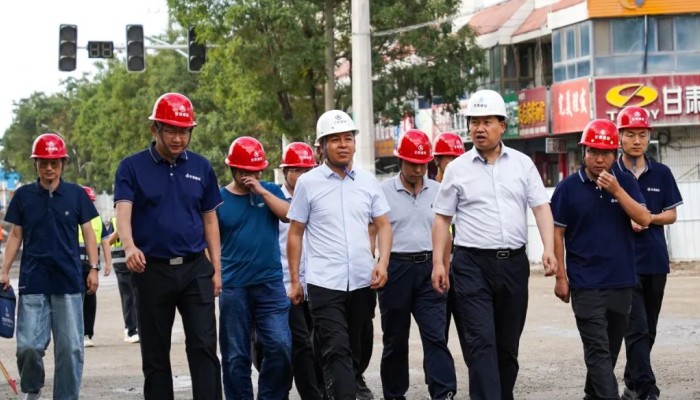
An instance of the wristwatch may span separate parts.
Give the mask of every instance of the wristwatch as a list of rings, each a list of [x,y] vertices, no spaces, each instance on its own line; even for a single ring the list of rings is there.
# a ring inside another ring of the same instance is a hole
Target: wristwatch
[[[90,268],[93,269],[97,270],[98,272],[101,269],[99,264],[91,264]]]

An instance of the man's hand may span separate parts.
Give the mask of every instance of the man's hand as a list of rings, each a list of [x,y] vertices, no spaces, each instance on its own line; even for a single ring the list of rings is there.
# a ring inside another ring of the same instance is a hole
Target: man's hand
[[[97,290],[99,285],[99,281],[98,270],[93,268],[92,268],[88,274],[87,280],[86,283],[86,291],[88,295],[90,295],[95,294]]]
[[[265,194],[266,190],[260,183],[258,179],[254,176],[250,175],[242,176],[242,182],[253,194],[260,195]]]
[[[553,252],[549,251],[544,251],[542,257],[543,266],[545,271],[544,276],[549,277],[547,276],[552,276],[556,274],[558,268],[558,264],[555,256]]]
[[[563,277],[557,277],[555,285],[554,290],[555,295],[565,303],[569,303],[570,299],[570,291],[568,282],[567,278]]]
[[[105,265],[103,274],[105,277],[110,275],[110,274],[112,270],[112,264],[110,263],[106,263]]]
[[[449,279],[447,276],[444,265],[440,264],[437,264],[433,266],[431,279],[433,288],[435,291],[441,294],[444,294],[448,292],[450,287]]]
[[[596,182],[599,187],[607,191],[614,196],[619,190],[623,190],[619,184],[615,176],[607,171],[603,171],[598,177]]]
[[[126,264],[128,269],[133,272],[137,273],[141,273],[145,270],[145,266],[146,262],[144,254],[135,246],[130,246],[125,248]]]
[[[642,226],[631,220],[631,224],[634,231],[636,232],[640,232],[646,229],[648,229],[648,225],[647,227]]]
[[[212,277],[212,281],[214,297],[218,297],[220,294],[222,290],[222,281],[221,272],[215,270],[215,271]]]
[[[383,287],[386,283],[388,279],[387,266],[382,265],[377,263],[374,268],[372,272],[371,279],[371,283],[370,287],[373,289],[379,289]]]
[[[9,276],[9,274],[7,273],[0,273],[0,285],[2,285],[2,289],[6,291],[7,289],[8,291],[11,286]]]
[[[304,299],[304,294],[303,289],[300,282],[290,283],[290,289],[288,293],[288,298],[291,300],[292,304],[297,305],[302,303]]]

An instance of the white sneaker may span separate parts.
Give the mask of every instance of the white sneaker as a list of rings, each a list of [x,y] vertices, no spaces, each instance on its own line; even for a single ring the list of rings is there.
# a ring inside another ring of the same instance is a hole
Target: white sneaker
[[[128,329],[124,329],[124,333],[123,340],[125,342],[127,342],[127,340],[129,337],[128,333]]]
[[[23,399],[26,400],[39,400],[41,397],[41,391],[37,392],[39,393],[25,393]]]
[[[85,336],[84,337],[84,347],[94,347],[94,343],[87,335]]]
[[[138,334],[134,334],[134,335],[126,337],[124,340],[124,342],[129,343],[139,343],[140,339]]]

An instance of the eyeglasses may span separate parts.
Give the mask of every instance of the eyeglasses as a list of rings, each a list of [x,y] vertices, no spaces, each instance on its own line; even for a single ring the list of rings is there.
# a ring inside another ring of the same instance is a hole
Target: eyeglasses
[[[40,168],[44,169],[50,167],[53,169],[57,169],[61,165],[62,161],[61,159],[37,159],[37,164]]]
[[[172,136],[177,136],[175,135],[184,136],[189,135],[191,132],[192,128],[188,127],[177,127],[169,125],[163,125],[160,130],[163,133]]]
[[[586,149],[586,154],[593,157],[598,157],[600,156],[605,157],[614,154],[614,150],[605,150],[590,148],[590,147]]]

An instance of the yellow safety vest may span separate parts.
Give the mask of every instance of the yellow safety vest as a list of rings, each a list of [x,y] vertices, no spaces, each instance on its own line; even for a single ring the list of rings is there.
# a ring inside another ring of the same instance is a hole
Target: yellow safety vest
[[[112,247],[117,247],[121,248],[122,246],[122,244],[119,235],[117,235],[117,238]],[[116,219],[114,216],[111,220],[112,232],[116,231]]]
[[[103,224],[99,215],[90,221],[94,232],[96,236],[96,240],[98,244],[101,242],[102,230]],[[84,240],[82,230],[79,225],[78,229],[79,239],[79,244],[84,247]]]

